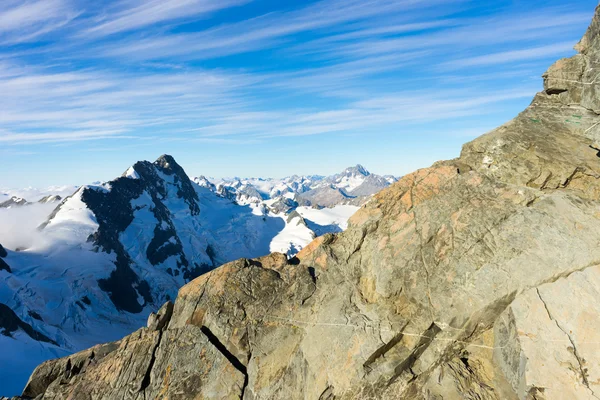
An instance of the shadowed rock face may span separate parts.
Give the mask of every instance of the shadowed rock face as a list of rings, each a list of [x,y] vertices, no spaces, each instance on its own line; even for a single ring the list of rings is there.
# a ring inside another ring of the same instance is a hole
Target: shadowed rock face
[[[10,266],[4,260],[0,258],[0,271],[4,270],[10,273],[12,272]]]
[[[11,308],[4,304],[0,303],[0,334],[11,337],[16,331],[21,330],[30,337],[35,340],[57,345],[58,344],[43,334],[37,331],[29,324],[21,320],[14,312]]]
[[[4,248],[0,243],[0,271],[4,270],[10,273],[12,272],[10,267],[7,263],[7,262],[3,260],[4,257],[5,259],[8,255],[7,251]]]
[[[545,75],[545,91],[537,95],[530,106],[514,120],[464,146],[461,157],[412,173],[378,194],[351,218],[349,229],[342,234],[319,237],[290,262],[280,254],[229,263],[193,281],[181,289],[168,322],[140,330],[96,354],[94,349],[40,365],[32,376],[25,394],[45,399],[66,398],[96,399],[197,398],[289,399],[593,399],[600,395],[600,358],[597,351],[600,340],[600,220],[600,121],[596,79],[600,62],[600,7],[589,30],[577,48],[580,54],[554,64]]]

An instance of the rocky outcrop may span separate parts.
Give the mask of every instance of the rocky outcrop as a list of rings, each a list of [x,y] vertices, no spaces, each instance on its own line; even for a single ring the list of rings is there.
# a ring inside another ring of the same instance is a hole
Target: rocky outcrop
[[[155,323],[102,350],[103,357],[95,357],[94,349],[40,365],[32,376],[25,394],[45,399],[66,398],[98,399],[191,398],[297,399],[595,399],[600,395],[600,359],[597,354],[600,311],[597,300],[600,290],[600,162],[599,154],[600,122],[595,70],[600,52],[600,7],[574,58],[555,63],[545,75],[545,91],[537,95],[530,106],[513,121],[465,145],[460,158],[414,172],[378,194],[352,217],[345,233],[319,237],[291,260],[280,254],[229,263],[194,280],[180,290],[168,324]]]

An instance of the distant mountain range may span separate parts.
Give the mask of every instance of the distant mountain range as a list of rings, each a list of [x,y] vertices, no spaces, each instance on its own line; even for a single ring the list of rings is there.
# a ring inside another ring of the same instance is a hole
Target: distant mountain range
[[[397,177],[389,176],[380,176],[369,172],[361,164],[346,169],[341,173],[326,177],[318,175],[300,176],[295,175],[281,179],[270,179],[256,178],[242,179],[238,178],[226,179],[212,179],[201,176],[193,180],[200,185],[210,188],[216,192],[241,204],[259,203],[263,202],[274,210],[288,212],[299,205],[317,207],[331,207],[342,204],[361,205],[373,194],[397,181]]]
[[[7,208],[23,206],[27,205],[32,204],[23,198],[15,196],[11,196],[7,201],[0,202],[0,208]],[[47,195],[37,201],[37,203],[45,204],[50,203],[56,203],[62,200],[61,196],[57,195]]]
[[[191,179],[173,157],[165,155],[153,162],[137,162],[113,181],[83,186],[66,196],[62,187],[60,194],[31,191],[34,202],[7,192],[1,205],[6,211],[55,203],[56,207],[39,227],[34,246],[3,249],[0,261],[0,321],[0,347],[14,349],[0,354],[0,365],[11,365],[10,373],[22,385],[34,366],[43,360],[67,354],[100,342],[117,339],[143,325],[148,314],[166,301],[175,298],[180,287],[194,278],[224,263],[243,257],[257,257],[276,251],[292,256],[319,235],[341,231],[346,228],[348,218],[376,192],[394,182],[396,178],[375,176],[359,165],[332,176],[294,176],[282,179],[208,179],[202,176]]]

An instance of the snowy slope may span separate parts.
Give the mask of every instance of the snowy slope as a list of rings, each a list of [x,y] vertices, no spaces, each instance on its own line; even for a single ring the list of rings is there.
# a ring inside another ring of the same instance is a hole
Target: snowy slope
[[[348,220],[360,207],[349,205],[340,205],[332,208],[317,209],[308,207],[299,207],[287,216],[285,228],[274,237],[270,244],[270,248],[271,252],[280,252],[291,256],[295,254],[312,241],[315,237],[323,235],[327,233],[337,233],[346,229]]]
[[[270,252],[279,252],[291,256],[300,251],[303,247],[309,243],[316,237],[314,232],[308,228],[306,222],[298,212],[293,212],[288,216],[284,229],[277,234],[272,240],[270,244]]]
[[[304,219],[307,223],[308,227],[314,232],[317,237],[327,233],[333,233],[340,232],[346,229],[348,224],[348,219],[360,208],[352,205],[340,205],[332,208],[317,209],[306,207],[298,207],[296,210]]]

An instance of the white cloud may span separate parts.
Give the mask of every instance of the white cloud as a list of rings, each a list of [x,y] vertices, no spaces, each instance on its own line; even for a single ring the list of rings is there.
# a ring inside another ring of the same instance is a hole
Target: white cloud
[[[39,225],[46,221],[49,215],[56,206],[56,204],[35,204],[20,207],[6,208],[0,208],[0,244],[9,249],[14,250],[18,248],[29,248],[33,246],[37,247],[47,245],[46,240],[37,229]]]
[[[22,42],[31,41],[45,34],[63,27],[78,15],[78,12],[72,8],[70,3],[66,0],[48,0],[26,1],[17,1],[5,0],[0,5],[0,43],[5,44],[12,44]]]
[[[573,42],[564,42],[555,44],[519,50],[505,51],[457,60],[441,64],[442,67],[456,68],[481,66],[493,64],[502,64],[544,58],[551,56],[556,56],[572,50],[573,46]]]
[[[158,23],[180,19],[198,18],[200,15],[243,4],[250,2],[252,0],[140,0],[134,1],[129,0],[122,1],[113,8],[121,9],[116,12],[110,13],[97,23],[81,32],[81,36],[104,36],[122,32],[132,31]]]
[[[177,34],[166,33],[148,38],[135,37],[104,46],[104,55],[126,57],[140,60],[163,59],[173,57],[181,57],[185,59],[204,59],[248,52],[271,47],[296,34],[334,28],[343,24],[369,20],[370,18],[400,14],[405,15],[433,7],[441,3],[449,4],[466,2],[463,0],[323,0],[300,9],[281,13],[271,13],[235,23],[228,24],[198,32]],[[402,29],[398,27],[388,29],[396,29],[397,33],[418,29],[416,25],[412,27],[406,26]]]

